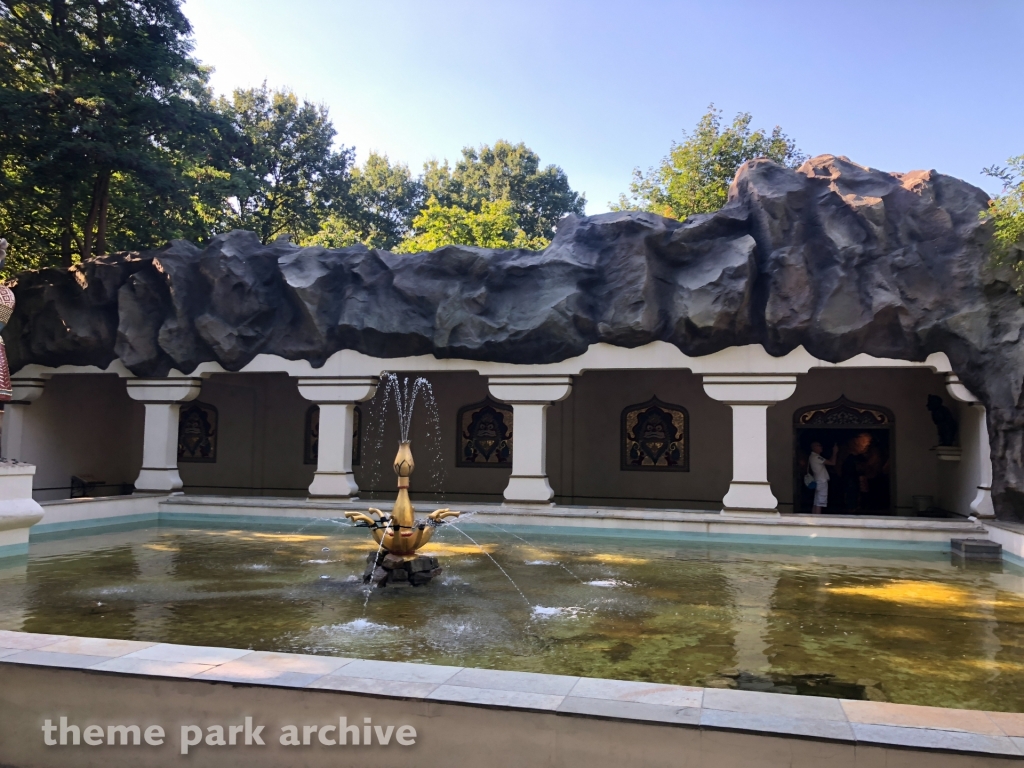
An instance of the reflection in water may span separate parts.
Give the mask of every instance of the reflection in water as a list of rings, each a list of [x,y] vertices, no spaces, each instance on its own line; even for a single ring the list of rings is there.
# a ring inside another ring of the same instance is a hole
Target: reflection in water
[[[529,543],[487,527],[470,528],[487,555],[452,531],[442,530],[425,552],[443,557],[444,576],[425,587],[375,591],[363,612],[364,593],[359,579],[371,544],[355,529],[327,526],[296,531],[153,528],[34,543],[26,568],[0,568],[0,629],[365,657],[589,676],[878,699],[940,706],[1022,711],[1024,697],[1024,570],[1007,563],[976,570],[958,567],[942,553],[810,549],[550,535]],[[486,555],[497,560],[522,591],[526,603]],[[563,563],[570,572],[538,563]]]
[[[778,580],[777,568],[766,567],[760,574],[750,574],[739,571],[734,575],[726,571],[730,584],[731,596],[736,614],[734,621],[734,638],[735,658],[733,664],[737,671],[760,672],[767,671],[769,666],[766,636],[772,599]]]

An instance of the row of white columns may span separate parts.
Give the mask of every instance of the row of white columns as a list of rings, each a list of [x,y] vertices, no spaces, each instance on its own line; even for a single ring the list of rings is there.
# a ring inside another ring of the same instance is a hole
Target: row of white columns
[[[794,395],[798,379],[792,374],[703,375],[704,391],[711,397],[729,405],[732,410],[733,477],[723,501],[723,514],[739,516],[778,515],[778,502],[768,482],[767,408]],[[489,377],[488,385],[491,396],[512,406],[515,428],[512,472],[504,494],[507,503],[521,504],[550,504],[554,495],[546,471],[546,410],[554,403],[569,397],[573,377],[562,375],[509,375]],[[352,468],[352,440],[355,405],[376,395],[377,377],[313,377],[297,379],[301,397],[320,406],[318,465],[309,492],[312,498],[353,498],[359,491]],[[183,488],[177,465],[179,405],[196,398],[201,390],[201,378],[176,377],[157,379],[128,379],[128,396],[145,404],[143,466],[135,485],[137,491],[169,493]],[[971,406],[960,430],[965,440],[978,454],[981,478],[971,510],[980,517],[993,517],[991,497],[991,466],[984,408],[953,374],[947,375],[947,388],[953,397]],[[42,394],[45,383],[42,379],[15,380],[15,401],[7,405],[3,434],[3,455],[17,457],[23,426],[23,408]]]

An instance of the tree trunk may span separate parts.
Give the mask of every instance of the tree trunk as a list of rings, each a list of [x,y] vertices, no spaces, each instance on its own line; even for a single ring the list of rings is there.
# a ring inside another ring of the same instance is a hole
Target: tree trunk
[[[100,204],[97,228],[97,234],[95,250],[96,255],[104,255],[107,251],[106,237],[107,229],[107,218],[109,206],[109,194],[110,178],[111,174],[108,170],[105,174]]]
[[[95,255],[105,253],[106,247],[106,216],[109,199],[109,183],[111,174],[109,170],[101,170],[97,174],[93,190],[90,208],[83,234],[81,257],[83,261],[88,259]]]
[[[93,238],[104,190],[105,171],[100,171],[97,175],[94,184],[89,212],[84,229],[82,241],[81,256],[82,261],[89,259],[93,254]]]
[[[69,269],[72,265],[72,237],[71,224],[70,220],[65,220],[61,237],[61,266]]]
[[[70,182],[65,181],[61,189],[60,207],[61,217],[61,239],[60,252],[61,266],[69,269],[72,265],[73,215],[74,211],[74,195],[70,188]],[[67,8],[65,0],[52,0],[51,7],[51,30],[57,41],[58,50],[64,47],[64,39],[67,20]],[[70,79],[70,67],[67,62],[58,56],[57,65],[60,82],[66,85]]]
[[[58,42],[58,49],[63,46],[64,39],[67,22],[67,8],[65,0],[53,0],[51,7],[51,29]],[[70,80],[70,67],[65,60],[58,65],[60,70],[60,80],[63,84],[67,84]]]

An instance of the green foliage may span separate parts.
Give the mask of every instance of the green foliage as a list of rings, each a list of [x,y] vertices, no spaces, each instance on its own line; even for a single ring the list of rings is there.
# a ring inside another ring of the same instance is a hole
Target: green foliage
[[[202,229],[202,213],[191,204],[206,200],[211,193],[204,180],[226,170],[233,131],[211,108],[206,73],[191,56],[190,27],[177,0],[41,0],[18,2],[0,2],[0,126],[0,228],[12,243],[7,272],[59,262],[69,267],[75,254],[84,259],[113,247],[139,247],[182,236],[195,237]]]
[[[1014,285],[1018,292],[1024,294],[1024,155],[1008,159],[1008,167],[994,166],[984,169],[983,173],[1001,180],[1004,184],[1003,194],[991,201],[987,215],[994,217],[995,231],[993,242],[993,257],[995,265],[1009,267],[1013,274]]]
[[[397,163],[392,165],[386,155],[371,153],[364,164],[352,171],[349,198],[343,211],[328,217],[321,225],[320,231],[304,243],[328,247],[343,247],[363,242],[367,247],[394,250],[410,231],[421,204],[421,184],[412,177],[406,165]]]
[[[245,140],[232,176],[237,191],[231,202],[231,210],[225,218],[225,227],[254,230],[264,244],[282,234],[291,234],[301,239],[315,235],[328,214],[345,203],[354,151],[345,147],[335,150],[333,146],[335,131],[326,107],[300,100],[289,90],[269,91],[265,83],[261,88],[235,90],[231,100],[221,98],[217,104],[219,111],[231,120]]]
[[[22,269],[71,264],[109,251],[155,248],[176,237],[201,242],[232,227],[254,230],[265,244],[285,233],[301,242],[335,247],[361,243],[381,249],[421,250],[455,242],[493,247],[544,247],[565,213],[583,213],[585,199],[571,189],[564,172],[554,165],[542,167],[538,155],[523,144],[505,142],[465,149],[454,167],[431,160],[417,179],[404,166],[374,152],[360,168],[353,168],[353,149],[335,145],[335,130],[325,107],[301,100],[288,90],[246,89],[215,100],[209,86],[209,72],[192,55],[191,28],[181,9],[182,0],[0,0],[0,231],[11,243],[4,277]]]
[[[432,250],[446,245],[457,244],[493,248],[520,248],[543,249],[549,242],[543,238],[530,237],[521,226],[513,204],[510,200],[482,201],[477,211],[469,210],[457,205],[444,206],[433,195],[425,207],[414,220],[413,224],[416,234],[402,242],[397,252],[410,253]]]
[[[465,148],[454,168],[446,161],[431,160],[424,164],[422,176],[414,180],[405,165],[391,164],[386,155],[371,154],[364,165],[352,172],[349,204],[344,210],[326,219],[318,233],[304,242],[339,248],[357,243],[404,253],[420,252],[452,244],[497,248],[545,248],[553,235],[557,221],[569,212],[583,214],[585,198],[571,189],[564,171],[553,165],[541,169],[539,156],[525,145],[499,141],[492,147]]]
[[[553,237],[558,220],[569,213],[583,214],[585,207],[585,197],[571,189],[565,171],[551,164],[541,169],[539,156],[523,143],[515,144],[499,139],[493,146],[483,145],[478,149],[466,146],[462,151],[462,157],[452,170],[447,163],[427,162],[422,179],[425,196],[435,198],[442,207],[456,206],[466,211],[482,213],[484,202],[509,201],[519,227],[531,242],[548,241]]]
[[[769,135],[762,130],[752,130],[750,125],[752,118],[749,113],[739,113],[731,125],[723,129],[720,109],[716,110],[712,103],[692,134],[684,134],[685,140],[681,143],[673,142],[669,153],[657,168],[651,168],[646,175],[638,168],[634,169],[629,195],[621,195],[617,204],[610,205],[613,210],[641,210],[680,220],[697,213],[709,213],[721,209],[727,201],[729,188],[740,165],[754,158],[767,158],[787,167],[798,167],[806,158],[797,148],[794,141],[784,134],[778,125]]]
[[[445,161],[432,160],[427,162],[414,190],[419,199],[427,198],[427,204],[411,222],[411,230],[396,250],[407,253],[433,249],[451,244],[459,244],[495,248],[545,248],[553,236],[558,220],[568,213],[584,213],[585,198],[571,189],[564,171],[553,164],[541,169],[539,155],[521,143],[515,145],[500,139],[494,146],[466,147],[454,169]]]

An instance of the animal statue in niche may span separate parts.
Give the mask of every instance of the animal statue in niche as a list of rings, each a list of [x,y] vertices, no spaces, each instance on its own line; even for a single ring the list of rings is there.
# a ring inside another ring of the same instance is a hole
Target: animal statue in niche
[[[939,447],[955,446],[958,438],[958,423],[956,418],[949,408],[944,404],[941,397],[934,395],[928,395],[927,406],[938,432]]]
[[[2,338],[0,338],[0,402],[10,402],[13,398],[13,393],[7,354]],[[15,299],[13,291],[7,286],[0,284],[0,331],[4,328],[11,318],[15,305]],[[0,238],[0,269],[5,262],[8,243],[6,239]]]

